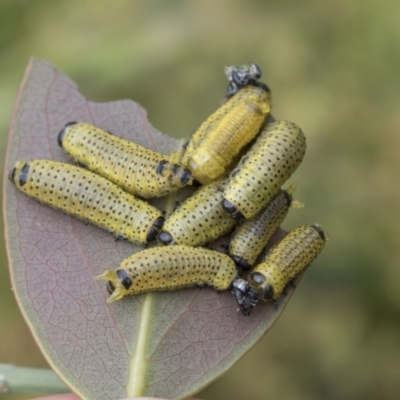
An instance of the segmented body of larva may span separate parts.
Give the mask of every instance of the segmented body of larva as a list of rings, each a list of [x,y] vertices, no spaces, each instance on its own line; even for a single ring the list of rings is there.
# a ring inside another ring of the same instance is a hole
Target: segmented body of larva
[[[71,165],[48,160],[36,160],[25,163],[21,161],[17,162],[9,177],[19,190],[42,203],[100,227],[113,234],[118,238],[128,240],[141,245],[154,240],[163,223],[164,218],[161,211],[142,200],[136,198],[106,179],[82,168]]]
[[[223,207],[237,218],[250,218],[259,212],[273,197],[284,183],[298,167],[304,156],[306,148],[306,142],[305,137],[300,128],[293,123],[285,121],[279,121],[267,126],[261,133],[254,144],[232,172],[224,193]]]
[[[222,236],[232,230],[236,224],[235,219],[223,209],[222,204],[223,195],[222,190],[226,181],[226,177],[200,187],[195,193],[184,201],[165,221],[162,231],[158,236],[158,240],[164,244],[178,244],[196,247],[205,244]]]
[[[282,293],[287,284],[304,270],[318,255],[323,249],[326,239],[326,234],[317,224],[309,226],[301,226],[291,231],[265,255],[264,259],[254,268],[249,277],[249,284],[260,293],[260,298],[264,300],[272,299],[276,300]]]
[[[246,269],[251,269],[257,258],[272,236],[275,231],[284,220],[291,206],[298,208],[302,207],[301,203],[293,199],[292,195],[296,189],[295,185],[291,185],[288,189],[279,191],[266,206],[260,212],[237,227],[232,236],[229,245],[228,253],[235,262],[237,266]]]
[[[224,175],[241,149],[255,137],[269,114],[271,107],[271,93],[260,87],[248,86],[239,91],[204,122],[194,134],[192,139],[187,148],[182,161],[193,172],[193,177],[201,183],[208,183]]]
[[[82,166],[110,180],[128,192],[143,198],[148,198],[164,196],[192,182],[192,174],[188,169],[179,164],[170,162],[169,156],[154,151],[113,135],[101,129],[86,123],[68,123],[58,136],[58,142],[71,157]]]
[[[177,245],[168,247],[154,247],[136,253],[124,260],[115,270],[106,270],[94,279],[108,280],[107,286],[110,296],[107,302],[111,302],[120,299],[126,295],[135,295],[147,292],[158,291],[169,291],[201,285],[209,285],[218,290],[228,290],[236,274],[236,267],[233,261],[227,255],[208,249]]]

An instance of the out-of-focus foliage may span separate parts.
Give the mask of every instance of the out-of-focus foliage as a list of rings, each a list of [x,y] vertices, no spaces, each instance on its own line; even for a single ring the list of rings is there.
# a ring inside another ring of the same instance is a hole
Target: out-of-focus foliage
[[[400,391],[399,368],[400,340],[400,292],[397,287],[400,279],[400,226],[397,222],[400,209],[400,189],[397,183],[400,164],[398,73],[400,66],[400,26],[398,22],[400,3],[393,0],[374,2],[337,0],[333,2],[283,0],[279,1],[171,1],[133,2],[128,0],[81,3],[75,0],[46,1],[6,0],[0,3],[0,102],[1,146],[4,150],[10,116],[18,85],[29,56],[47,58],[79,84],[84,95],[97,102],[130,97],[147,108],[151,122],[162,131],[176,137],[187,136],[218,106],[226,85],[222,66],[250,61],[256,61],[263,70],[263,78],[273,90],[274,117],[292,120],[302,128],[309,141],[304,162],[291,180],[298,184],[297,198],[307,204],[304,209],[291,212],[283,226],[288,230],[302,223],[319,222],[331,236],[326,249],[306,274],[282,318],[264,339],[230,371],[197,396],[206,399],[229,398],[233,400],[248,398],[316,399],[397,398]],[[3,248],[0,286],[1,326],[0,361],[28,366],[45,366],[12,298]],[[13,395],[3,399],[30,398]]]

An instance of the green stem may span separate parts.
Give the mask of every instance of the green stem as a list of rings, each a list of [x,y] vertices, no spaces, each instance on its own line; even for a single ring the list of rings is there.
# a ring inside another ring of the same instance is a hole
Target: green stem
[[[19,367],[8,364],[0,364],[0,393],[32,393],[51,394],[66,393],[71,391],[57,376],[52,370],[35,368]]]

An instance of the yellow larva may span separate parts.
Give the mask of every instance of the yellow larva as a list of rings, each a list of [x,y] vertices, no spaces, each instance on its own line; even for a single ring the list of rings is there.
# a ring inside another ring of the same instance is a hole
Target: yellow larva
[[[266,207],[253,217],[245,221],[237,227],[232,236],[229,245],[228,253],[235,262],[237,266],[246,269],[250,269],[263,249],[265,247],[275,231],[284,220],[291,206],[298,208],[302,206],[301,203],[293,199],[292,195],[296,189],[295,185],[291,185],[288,189],[279,191],[267,205]]]
[[[194,134],[192,139],[188,146],[183,161],[193,173],[193,177],[201,183],[208,183],[222,176],[228,169],[234,159],[242,148],[256,136],[271,109],[271,97],[270,92],[255,86],[248,86],[242,89],[204,122]]]
[[[318,255],[322,250],[326,240],[326,236],[323,230],[317,224],[309,226],[301,226],[291,231],[277,244],[268,252],[260,264],[258,264],[249,276],[249,283],[254,289],[260,293],[260,298],[264,300],[274,299],[275,300],[281,295],[284,289],[290,281],[302,272]]]
[[[143,201],[124,191],[116,185],[104,178],[82,168],[58,162],[46,160],[36,160],[28,162],[18,161],[10,174],[10,178],[19,190],[42,203],[100,227],[113,234],[118,238],[128,240],[141,245],[154,240],[164,220],[161,211]]]
[[[158,236],[158,240],[164,244],[178,244],[196,247],[205,244],[222,236],[232,230],[236,224],[235,219],[223,209],[221,204],[223,196],[221,191],[227,178],[223,178],[216,181],[200,187],[196,192],[182,203],[166,220],[163,226],[162,232]]]
[[[126,259],[114,270],[108,269],[94,279],[108,280],[107,286],[110,296],[107,301],[108,303],[120,299],[126,295],[135,295],[147,292],[158,291],[168,291],[191,287],[209,285],[218,290],[225,290],[229,289],[236,273],[236,267],[234,263],[227,255],[211,250],[178,245],[167,247],[154,247],[136,253]]]
[[[306,139],[300,128],[293,123],[285,121],[279,121],[267,126],[261,133],[255,143],[247,153],[240,161],[236,169],[232,171],[224,193],[223,207],[237,218],[250,218],[259,212],[273,197],[284,183],[298,167],[304,156],[306,148]]]
[[[134,143],[112,135],[107,132],[86,123],[68,123],[58,136],[58,143],[75,161],[90,170],[110,180],[128,192],[143,198],[148,198],[164,196],[192,182],[191,172],[181,165],[170,162],[169,156],[145,148]]]
[[[200,146],[203,141],[218,125],[223,118],[227,115],[233,112],[233,110],[248,99],[249,95],[249,91],[247,89],[243,91],[239,91],[237,95],[233,97],[227,102],[220,107],[204,122],[200,126],[192,135],[189,141],[186,146],[185,151],[180,162],[187,167],[190,157],[191,158],[194,151]]]

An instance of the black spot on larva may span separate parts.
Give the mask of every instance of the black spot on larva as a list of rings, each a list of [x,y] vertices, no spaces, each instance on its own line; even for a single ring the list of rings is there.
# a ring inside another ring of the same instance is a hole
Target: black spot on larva
[[[234,170],[231,175],[232,179],[234,177],[239,173],[240,173],[240,169],[238,168]]]

